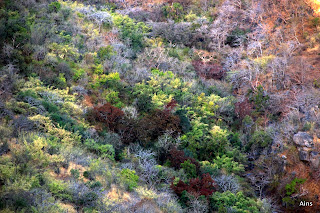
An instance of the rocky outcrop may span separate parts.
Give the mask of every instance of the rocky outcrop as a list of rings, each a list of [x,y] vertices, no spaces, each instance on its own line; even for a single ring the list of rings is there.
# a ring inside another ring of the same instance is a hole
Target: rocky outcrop
[[[305,132],[299,132],[293,136],[293,140],[296,145],[302,147],[312,148],[314,147],[313,138],[311,135]]]
[[[299,159],[302,161],[309,162],[314,168],[318,168],[320,165],[320,156],[318,152],[314,151],[314,148],[313,137],[309,134],[305,132],[299,132],[293,136],[293,141],[297,147],[299,152]]]

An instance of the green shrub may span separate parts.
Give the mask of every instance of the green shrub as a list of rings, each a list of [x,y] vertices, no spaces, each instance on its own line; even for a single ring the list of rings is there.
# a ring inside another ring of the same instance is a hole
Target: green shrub
[[[313,84],[314,87],[316,88],[320,88],[320,79],[314,79]]]
[[[241,45],[243,43],[247,41],[247,31],[243,29],[237,28],[231,32],[228,36],[226,40],[226,44],[228,44],[232,47],[237,47]]]
[[[285,188],[286,192],[286,196],[281,200],[288,206],[293,206],[295,203],[295,199],[290,196],[298,192],[298,185],[303,184],[306,180],[307,179],[294,178],[290,183],[286,184]]]
[[[38,94],[33,90],[31,89],[27,89],[29,90],[20,91],[18,94],[18,98],[20,99],[24,99],[26,97],[38,98]]]
[[[181,164],[181,169],[182,167],[187,174],[188,178],[193,178],[197,177],[197,173],[196,166],[195,164],[192,164],[190,160],[187,160],[182,163]]]
[[[125,40],[129,40],[130,44],[133,49],[133,50],[138,51],[142,48],[144,47],[144,35],[149,32],[150,29],[143,22],[139,22],[137,23],[132,19],[127,16],[123,16],[118,14],[114,14],[113,17],[114,24],[120,29],[120,34],[121,38]]]
[[[262,130],[256,130],[251,137],[251,138],[245,148],[246,148],[247,151],[252,150],[250,151],[257,150],[258,150],[258,152],[262,151],[263,149],[267,147],[271,144],[273,140],[270,135],[266,132]]]
[[[248,92],[251,97],[248,99],[251,101],[253,101],[255,108],[256,112],[265,112],[266,109],[268,104],[268,100],[271,98],[266,94],[265,93],[264,89],[260,84],[255,91]]]
[[[89,179],[92,177],[91,173],[88,171],[84,171],[83,173],[83,177]]]
[[[105,47],[100,47],[100,49],[99,49],[97,54],[98,58],[102,61],[106,59],[110,59],[112,56],[116,54],[116,52],[113,48],[113,47],[109,45]]]
[[[79,69],[74,69],[73,74],[73,80],[76,81],[77,81],[83,77],[85,73],[85,70],[81,68]]]
[[[116,73],[103,74],[98,76],[97,77],[95,81],[91,86],[93,88],[98,88],[102,86],[110,88],[117,88],[121,85],[120,82],[120,77],[119,73],[116,72]]]
[[[77,169],[71,169],[70,172],[73,178],[78,179],[80,176],[79,170]]]
[[[213,160],[214,164],[214,168],[215,167],[219,169],[225,170],[226,172],[230,174],[232,173],[239,174],[242,172],[244,172],[244,167],[243,165],[236,162],[231,158],[226,156],[227,155],[223,155],[222,157],[217,156],[217,158]]]
[[[52,121],[58,124],[59,124],[59,126],[69,130],[72,129],[73,124],[74,126],[74,121],[67,115],[60,114],[60,112],[55,112],[51,114],[50,115],[50,119],[51,117]]]
[[[61,4],[58,2],[53,2],[49,4],[49,12],[58,12],[61,8]]]
[[[63,73],[59,73],[59,75],[55,80],[55,84],[58,88],[63,89],[67,87],[67,82],[65,76],[65,74]]]
[[[174,21],[179,21],[183,19],[184,12],[184,8],[183,7],[180,3],[175,2],[171,4],[173,5],[166,5],[162,7],[162,11],[164,16],[169,19],[176,20]]]
[[[285,187],[286,191],[286,195],[289,196],[293,194],[298,192],[298,188],[297,190],[298,184],[303,184],[306,180],[307,179],[294,178],[288,185],[287,183]]]
[[[96,66],[94,70],[94,74],[101,75],[104,73],[103,66],[100,64]]]
[[[215,212],[227,212],[228,208],[233,210],[233,212],[242,213],[248,213],[246,212],[255,213],[259,213],[260,211],[260,205],[253,199],[245,196],[242,192],[238,192],[237,194],[234,194],[229,191],[227,191],[222,193],[218,192],[215,192],[210,198],[210,205],[211,209]]]
[[[212,163],[211,163],[208,161],[201,161],[200,163],[201,165],[200,170],[202,174],[210,173],[208,174],[216,176],[218,175],[220,171],[217,166],[216,166]]]
[[[114,160],[115,155],[115,151],[114,147],[110,144],[100,144],[96,142],[92,139],[87,139],[85,142],[86,147],[91,151],[95,152],[95,153],[104,158],[108,158],[112,160]]]
[[[120,179],[124,184],[129,191],[131,191],[138,186],[138,184],[139,176],[137,176],[135,171],[134,170],[126,169],[122,169],[120,175]]]
[[[118,108],[122,108],[124,105],[121,101],[119,97],[119,92],[117,92],[113,90],[106,90],[105,93],[105,100],[113,105]]]
[[[102,187],[102,184],[98,181],[94,182],[90,185],[90,188],[98,188]]]
[[[314,17],[311,21],[313,26],[315,27],[319,26],[320,22],[320,18],[318,17]]]
[[[59,109],[56,105],[52,103],[47,101],[43,101],[42,104],[49,113],[54,113],[59,111]]]
[[[56,180],[52,180],[48,185],[49,191],[55,196],[61,199],[68,200],[72,201],[72,197],[68,191],[66,183],[65,183],[61,181]]]

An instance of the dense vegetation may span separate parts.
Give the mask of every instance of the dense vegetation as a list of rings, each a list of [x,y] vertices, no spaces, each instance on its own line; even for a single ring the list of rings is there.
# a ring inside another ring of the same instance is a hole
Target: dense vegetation
[[[320,22],[312,8],[303,1],[207,0],[141,1],[69,0],[13,1],[5,0],[0,2],[0,212],[210,212],[243,212],[318,211],[319,173],[318,139],[319,131],[319,77],[314,70],[319,69]],[[313,207],[296,209],[300,201],[313,201]],[[304,141],[315,139],[315,144],[299,144],[300,136]]]

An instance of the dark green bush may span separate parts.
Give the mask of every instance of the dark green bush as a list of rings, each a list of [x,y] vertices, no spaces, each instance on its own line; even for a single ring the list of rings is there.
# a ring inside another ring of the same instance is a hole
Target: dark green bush
[[[104,158],[108,158],[112,160],[114,160],[115,155],[115,151],[112,145],[110,144],[100,144],[96,142],[92,139],[87,139],[85,142],[85,144],[89,150],[94,152],[98,154],[100,156]]]
[[[142,48],[144,47],[144,35],[149,32],[150,29],[143,22],[139,22],[137,23],[132,19],[127,16],[118,15],[114,14],[113,20],[115,25],[120,29],[121,33],[121,38],[125,40],[129,40],[131,46],[133,50],[138,51]]]
[[[250,96],[249,100],[253,102],[255,107],[255,111],[258,112],[265,112],[266,109],[268,104],[268,101],[270,98],[266,93],[261,85],[259,85],[255,91],[249,91],[249,96]]]
[[[210,205],[211,209],[215,212],[227,212],[228,209],[232,208],[233,211],[241,213],[248,212],[256,213],[260,212],[259,209],[259,204],[253,199],[245,196],[242,192],[238,192],[237,194],[234,194],[229,191],[223,193],[217,192],[215,192],[210,198]]]
[[[50,102],[44,101],[43,100],[42,104],[49,113],[54,113],[59,111],[59,108],[54,104]]]
[[[247,151],[252,151],[256,150],[259,152],[260,152],[265,148],[266,148],[271,144],[273,140],[270,135],[266,132],[262,130],[256,130],[251,137],[250,141],[249,142],[245,147]]]
[[[51,3],[50,3],[48,7],[49,7],[49,12],[58,12],[61,8],[61,4],[58,2],[53,2]]]
[[[90,188],[94,189],[92,188],[98,188],[102,187],[102,184],[98,181],[94,182],[90,185]]]
[[[80,176],[79,170],[77,169],[71,169],[70,172],[73,178],[78,179]]]
[[[185,161],[181,164],[181,168],[184,169],[184,170],[187,174],[188,178],[195,178],[197,176],[197,172],[196,165],[192,164],[190,160],[189,159]]]
[[[315,27],[319,26],[320,22],[320,18],[318,17],[314,17],[311,21],[313,26]]]
[[[112,56],[116,54],[116,52],[113,48],[113,47],[109,45],[105,47],[100,47],[99,51],[97,53],[98,58],[102,61],[106,59],[110,59]]]

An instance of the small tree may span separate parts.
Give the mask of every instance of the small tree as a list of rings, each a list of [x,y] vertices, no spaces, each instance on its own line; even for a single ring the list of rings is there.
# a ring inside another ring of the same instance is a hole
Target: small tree
[[[120,174],[120,179],[125,185],[128,189],[130,191],[131,191],[139,185],[137,184],[140,176],[137,176],[135,171],[133,170],[127,169],[123,169]]]

